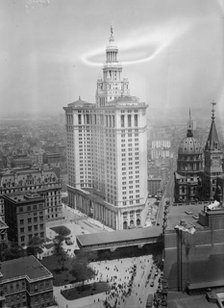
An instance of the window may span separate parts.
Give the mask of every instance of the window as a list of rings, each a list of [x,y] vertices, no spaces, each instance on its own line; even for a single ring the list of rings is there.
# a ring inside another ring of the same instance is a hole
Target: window
[[[128,127],[131,127],[131,115],[128,115]]]
[[[121,115],[121,127],[124,127],[124,115]]]
[[[30,218],[28,218],[28,223],[31,223],[32,221],[32,219]]]
[[[81,115],[78,115],[78,124],[81,124]]]
[[[138,124],[138,115],[135,114],[134,117],[134,126],[136,126],[137,128]]]
[[[24,219],[21,219],[20,222],[21,225],[25,224],[24,223]]]

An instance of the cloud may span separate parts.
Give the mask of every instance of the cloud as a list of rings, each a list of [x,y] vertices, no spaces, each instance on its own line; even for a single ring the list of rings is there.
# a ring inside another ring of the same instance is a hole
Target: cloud
[[[122,53],[128,52],[132,54],[133,58],[122,62],[122,64],[127,65],[137,64],[147,62],[152,60],[159,54],[168,46],[177,39],[187,32],[191,26],[191,22],[181,19],[183,20],[174,20],[162,25],[151,27],[145,29],[141,29],[140,33],[136,32],[134,34],[125,35],[130,38],[119,42],[117,44]],[[102,58],[105,53],[105,47],[101,47],[103,48],[96,49],[88,53],[86,53],[81,56],[81,60],[87,65],[94,66],[102,66],[103,62],[98,59]],[[125,57],[127,60],[127,55]]]

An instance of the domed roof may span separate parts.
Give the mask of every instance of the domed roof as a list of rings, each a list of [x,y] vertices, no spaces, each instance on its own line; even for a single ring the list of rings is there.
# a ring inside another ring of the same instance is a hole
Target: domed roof
[[[196,154],[201,154],[202,152],[201,146],[200,145],[197,139],[192,136],[191,137],[187,136],[181,142],[179,146],[178,153],[179,154],[191,154],[189,155]]]

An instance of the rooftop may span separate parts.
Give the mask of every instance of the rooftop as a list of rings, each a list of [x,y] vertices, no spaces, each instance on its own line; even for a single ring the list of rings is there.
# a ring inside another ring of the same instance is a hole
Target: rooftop
[[[202,204],[194,204],[177,206],[173,206],[169,208],[169,210],[167,222],[167,230],[174,230],[175,226],[180,224],[181,220],[185,221],[187,225],[192,226],[193,226],[198,230],[203,230],[204,228],[203,226],[198,223],[198,219],[199,213],[203,210],[206,205],[204,203]]]
[[[28,193],[26,194],[17,194],[9,196],[5,196],[8,197],[6,198],[13,201],[17,203],[26,202],[33,200],[39,200],[37,201],[44,200],[44,197],[43,197],[37,193]]]
[[[142,228],[127,230],[121,230],[109,232],[102,232],[98,233],[81,235],[77,236],[77,238],[79,242],[82,246],[89,246],[101,244],[109,244],[115,242],[125,241],[129,241],[141,239],[146,239],[150,237],[158,237],[162,233],[162,229],[159,227],[148,227],[146,228]]]
[[[48,278],[52,278],[52,274],[34,257],[35,256],[30,255],[32,256],[27,256],[22,258],[6,261],[1,263],[1,274],[3,275],[3,279],[2,282],[9,279],[14,279],[18,277],[25,276],[27,276],[29,280],[33,280],[45,277]]]
[[[91,106],[94,106],[94,104],[88,102],[81,99],[81,97],[78,97],[80,98],[76,101],[68,104],[68,107],[82,107],[89,106],[87,107]]]

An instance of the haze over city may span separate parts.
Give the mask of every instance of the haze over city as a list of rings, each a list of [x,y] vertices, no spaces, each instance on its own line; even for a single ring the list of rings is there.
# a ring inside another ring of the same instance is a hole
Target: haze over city
[[[137,96],[149,105],[148,112],[149,117],[165,117],[178,115],[185,120],[188,114],[188,107],[192,107],[195,119],[202,117],[209,119],[208,114],[211,100],[217,101],[217,118],[223,114],[223,20],[223,1],[195,0],[186,1],[182,0],[126,1],[79,0],[71,1],[41,0],[5,1],[0,2],[1,34],[0,70],[1,68],[0,96],[1,114],[30,113],[62,113],[62,107],[66,104],[76,100],[79,96],[86,101],[95,102],[96,81],[105,60],[105,49],[109,36],[110,26],[113,25],[115,41],[119,49],[119,58],[124,68],[124,76],[129,77],[131,95]]]

